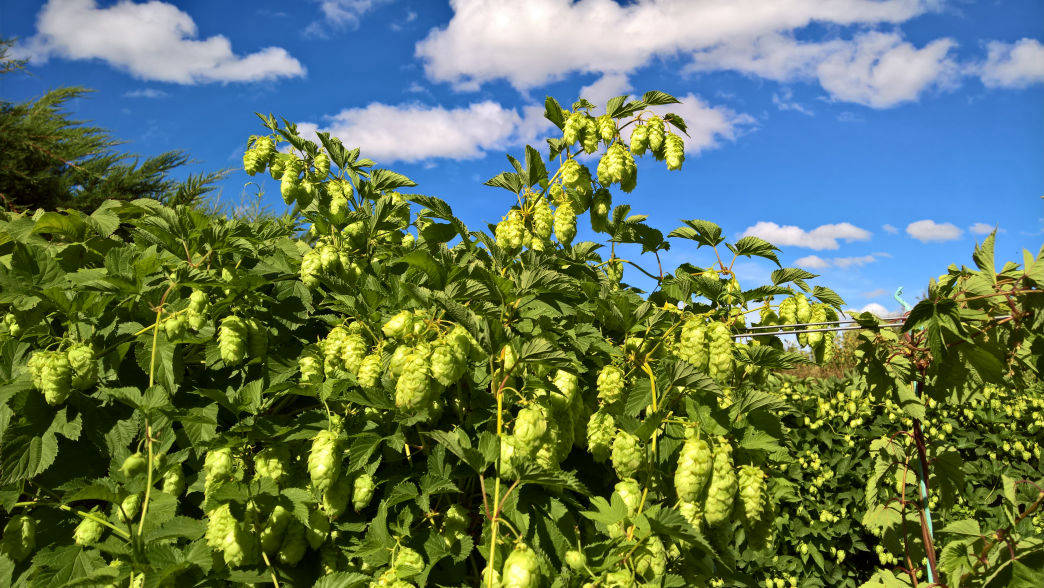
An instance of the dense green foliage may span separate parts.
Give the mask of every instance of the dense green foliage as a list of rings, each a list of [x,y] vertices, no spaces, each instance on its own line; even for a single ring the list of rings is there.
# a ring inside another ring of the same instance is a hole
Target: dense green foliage
[[[187,204],[199,201],[214,189],[214,185],[224,174],[218,173],[191,175],[181,181],[172,176],[190,161],[189,156],[182,151],[170,151],[139,161],[139,156],[118,151],[121,141],[114,139],[107,130],[72,119],[65,109],[67,104],[88,94],[88,90],[77,87],[64,87],[49,91],[37,99],[19,103],[0,100],[0,209],[18,211],[42,208],[48,210],[69,208],[90,212],[107,199],[127,200],[152,198],[171,204]],[[19,72],[25,62],[9,58],[8,53],[12,41],[0,39],[0,75]]]
[[[930,501],[943,547],[938,567],[953,586],[998,581],[1027,586],[1042,554],[1036,485],[1040,479],[1040,302],[1044,253],[994,272],[990,240],[976,252],[977,269],[951,268],[898,334],[864,315],[858,379],[811,386],[774,375],[812,358],[827,362],[836,349],[832,333],[811,332],[797,338],[806,351],[785,350],[781,336],[764,334],[735,343],[747,324],[774,326],[836,317],[843,301],[804,270],[779,266],[768,285],[742,286],[730,270],[737,258],[757,256],[780,265],[774,246],[751,236],[729,243],[715,223],[691,219],[666,238],[627,205],[613,206],[613,190],[632,191],[641,165],[682,166],[684,121],[676,115],[653,116],[648,107],[676,102],[670,95],[651,91],[640,99],[612,98],[600,116],[583,100],[567,110],[548,98],[546,115],[564,134],[549,142],[549,161],[533,148],[487,184],[510,192],[510,210],[485,232],[469,229],[442,199],[398,192],[415,184],[320,133],[320,145],[300,137],[293,125],[263,116],[267,134],[250,138],[243,162],[248,173],[271,175],[293,214],[278,218],[227,218],[153,200],[107,201],[95,210],[3,215],[0,219],[0,306],[5,309],[0,346],[0,583],[23,585],[199,586],[276,583],[295,586],[664,586],[907,585],[922,572],[918,500],[900,485],[901,509],[887,510],[897,461],[910,464],[900,430],[913,426],[912,444],[930,451]],[[664,270],[657,261],[672,239],[687,239],[714,252],[715,266]],[[646,274],[657,284],[649,293],[620,282],[624,265]],[[606,243],[575,241],[583,214]],[[624,261],[614,253],[618,242],[640,245],[644,258]],[[1011,407],[1026,429],[1004,428],[996,413]],[[986,565],[964,571],[967,550],[983,552]],[[982,305],[998,292],[1010,319]],[[576,157],[583,152],[599,158],[594,172]],[[1005,549],[995,548],[993,528],[1003,528]],[[619,131],[634,124],[629,146]]]

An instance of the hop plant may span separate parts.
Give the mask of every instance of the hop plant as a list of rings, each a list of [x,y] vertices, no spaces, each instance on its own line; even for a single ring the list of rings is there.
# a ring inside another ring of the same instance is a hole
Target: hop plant
[[[283,176],[286,169],[286,164],[292,157],[291,155],[283,153],[275,153],[272,158],[269,165],[269,174],[273,180],[280,180]]]
[[[826,305],[818,303],[811,307],[809,323],[822,323],[827,320]],[[807,335],[807,341],[808,345],[815,347],[819,346],[823,341],[823,333],[815,332],[809,332]],[[823,328],[820,326],[811,328],[816,329]]]
[[[218,333],[218,346],[223,361],[228,365],[235,365],[245,360],[247,349],[246,344],[249,336],[248,327],[245,321],[239,317],[234,315],[224,318]]]
[[[147,470],[148,466],[147,460],[141,452],[138,452],[126,457],[121,466],[121,470],[126,477],[131,478],[145,474]]]
[[[312,483],[316,490],[323,492],[332,485],[339,475],[341,467],[340,444],[336,433],[329,430],[320,430],[313,439],[307,463],[309,475]]]
[[[263,449],[254,456],[254,469],[257,476],[263,478],[267,478],[277,483],[281,482],[289,472],[291,459],[289,449],[284,445],[274,445]]]
[[[0,538],[0,553],[7,555],[10,559],[17,563],[21,562],[36,551],[36,523],[29,515],[17,515],[10,518],[4,528],[2,538]]]
[[[402,310],[389,319],[382,327],[382,332],[388,337],[397,339],[401,339],[413,331],[413,313],[407,310]]]
[[[664,155],[668,170],[677,170],[681,169],[684,158],[684,143],[681,137],[672,133],[667,135],[664,144]]]
[[[808,299],[804,294],[798,294],[794,296],[795,304],[795,314],[797,321],[795,322],[803,323],[807,323],[811,321],[812,309]]]
[[[666,135],[664,120],[657,116],[653,116],[648,120],[647,142],[648,148],[658,159],[662,158]]]
[[[357,374],[357,381],[360,386],[366,389],[374,389],[378,385],[381,375],[381,356],[375,353],[364,356],[359,366]]]
[[[581,571],[587,567],[587,558],[583,552],[576,550],[568,550],[565,554],[563,559],[567,566],[576,571]]]
[[[735,496],[737,489],[737,478],[733,465],[731,447],[726,439],[720,439],[714,454],[713,469],[704,508],[704,519],[709,526],[717,526],[728,520],[733,508]]]
[[[738,478],[739,495],[743,510],[742,516],[745,523],[751,525],[760,521],[766,509],[767,495],[766,475],[760,468],[750,465],[742,465],[739,471]]]
[[[648,126],[641,124],[633,129],[630,139],[630,149],[633,154],[637,156],[640,156],[644,154],[648,147]]]
[[[706,345],[707,339],[707,327],[700,318],[690,318],[683,324],[678,344],[674,349],[676,355],[681,359],[701,370],[708,369],[709,356]]]
[[[569,245],[575,236],[577,231],[576,220],[577,216],[571,205],[567,203],[558,207],[555,211],[554,218],[554,233],[559,242],[565,245]]]
[[[416,551],[408,547],[401,546],[396,554],[392,564],[392,568],[397,578],[408,579],[420,574],[425,569],[425,562],[422,556]]]
[[[731,370],[733,341],[728,327],[724,323],[715,322],[708,329],[707,335],[708,343],[708,375],[720,379],[726,378]]]
[[[583,128],[582,145],[585,152],[589,154],[595,153],[598,149],[600,138],[597,124],[593,117],[585,116],[583,120]]]
[[[625,386],[624,373],[619,367],[612,365],[607,365],[602,368],[597,377],[596,383],[598,392],[598,396],[601,401],[608,405],[614,405],[622,399]]]
[[[696,502],[711,476],[713,455],[709,445],[704,439],[688,439],[682,446],[674,478],[675,487],[679,501],[691,503]]]
[[[448,386],[460,379],[464,372],[465,366],[463,357],[456,352],[455,348],[445,341],[441,341],[434,349],[431,356],[430,369],[432,377],[442,385]]]
[[[507,214],[495,228],[494,235],[498,246],[511,256],[522,249],[524,243],[525,227],[521,214],[518,210],[514,209]]]
[[[292,513],[280,504],[276,504],[269,515],[259,535],[260,546],[263,551],[269,554],[273,554],[277,552],[282,544],[283,536],[293,517]]]
[[[538,198],[533,205],[532,220],[532,231],[535,237],[545,240],[550,239],[553,229],[553,213],[546,198]]]
[[[621,478],[633,477],[639,470],[644,460],[644,451],[637,437],[624,431],[620,431],[612,444],[611,460],[614,469]]]
[[[73,539],[76,544],[87,547],[95,544],[100,540],[104,533],[105,529],[104,525],[92,517],[84,517],[76,527],[73,534]]]
[[[783,324],[794,324],[798,323],[797,312],[796,298],[790,297],[781,302],[779,306],[778,313],[779,317]]]
[[[436,389],[432,380],[429,375],[429,367],[425,357],[418,353],[414,353],[406,359],[401,372],[396,382],[395,397],[395,403],[397,408],[405,412],[414,412],[419,410],[431,408],[431,404],[435,397]]]
[[[321,382],[323,377],[323,367],[321,362],[313,355],[304,355],[299,358],[298,363],[300,375],[300,380],[302,384],[312,384]]]
[[[309,546],[313,549],[318,549],[324,543],[330,532],[330,522],[326,515],[320,510],[312,510],[309,515],[306,536]]]
[[[615,420],[611,414],[603,410],[599,410],[592,414],[587,424],[587,436],[588,448],[596,462],[603,462],[609,457],[611,445],[616,434]]]
[[[71,346],[66,353],[70,368],[72,369],[72,376],[71,385],[77,389],[84,389],[88,388],[97,382],[97,368],[95,360],[95,354],[91,345],[84,343],[78,343]]]
[[[180,464],[175,464],[166,471],[163,476],[162,491],[172,496],[180,496],[185,489],[186,485],[183,469]]]
[[[634,555],[634,566],[636,574],[650,580],[661,578],[666,571],[667,561],[667,554],[662,540],[658,537],[652,534],[645,542],[642,546],[637,549]]]
[[[235,518],[228,503],[224,503],[208,514],[208,522],[205,536],[208,546],[222,552],[225,562],[232,567],[239,567],[249,563],[253,559],[257,546],[257,539],[244,528]]]
[[[608,218],[612,205],[612,201],[610,192],[604,188],[600,188],[593,193],[590,211],[590,220],[592,229],[598,232],[608,232]]]
[[[184,314],[178,314],[167,318],[162,324],[168,339],[173,340],[178,340],[182,338],[187,331],[188,323],[188,317]]]
[[[347,336],[344,340],[341,346],[341,362],[346,370],[354,375],[357,374],[363,359],[367,354],[369,350],[368,345],[365,339],[361,334],[356,333]]]
[[[375,484],[371,475],[367,473],[361,473],[353,480],[353,509],[357,512],[363,509],[368,505],[372,498],[375,490]]]
[[[597,117],[596,121],[599,137],[607,143],[611,142],[617,133],[617,126],[615,120],[607,114],[604,114]]]
[[[501,588],[535,588],[540,585],[541,577],[537,555],[523,543],[519,543],[505,560],[501,573]]]
[[[306,535],[307,529],[303,524],[295,519],[291,521],[284,535],[283,541],[278,552],[278,557],[281,564],[288,566],[293,566],[299,563],[305,554],[308,546],[306,539]]]
[[[208,488],[215,482],[222,479],[227,479],[232,476],[234,465],[231,451],[228,447],[208,451],[204,460],[205,484]]]
[[[66,354],[61,352],[36,351],[27,363],[34,386],[42,392],[47,403],[55,407],[65,402],[71,390],[73,371]]]
[[[580,112],[574,112],[569,114],[565,121],[563,128],[563,139],[566,145],[573,145],[581,138],[584,128],[584,123],[585,115]]]
[[[346,509],[351,498],[352,482],[347,476],[341,475],[337,479],[322,495],[322,509],[330,518],[335,519],[339,518]]]
[[[641,501],[642,493],[641,485],[633,478],[626,478],[617,483],[614,487],[614,491],[620,496],[626,506],[629,513],[634,514],[638,509]]]
[[[302,258],[300,270],[300,278],[303,283],[310,287],[316,287],[319,283],[319,278],[323,268],[322,266],[321,253],[318,249],[310,249]]]

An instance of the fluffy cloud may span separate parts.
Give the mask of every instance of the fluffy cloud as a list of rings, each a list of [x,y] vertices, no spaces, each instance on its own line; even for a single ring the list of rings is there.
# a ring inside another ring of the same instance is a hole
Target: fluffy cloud
[[[897,316],[901,314],[896,311],[890,311],[885,307],[878,303],[870,303],[859,309],[851,309],[844,312],[849,316],[854,316],[864,312],[868,312],[877,316],[880,318],[889,318]]]
[[[846,269],[854,267],[860,267],[877,261],[878,256],[869,253],[868,255],[856,257],[841,257],[825,258],[815,255],[811,255],[800,258],[795,261],[796,266],[812,269],[825,269],[833,267],[842,269]]]
[[[28,40],[23,49],[37,62],[55,56],[78,60],[99,59],[142,79],[187,84],[214,82],[246,82],[304,75],[305,71],[302,65],[282,48],[269,47],[247,55],[235,55],[228,38],[218,35],[200,40],[195,22],[189,15],[171,4],[155,1],[142,4],[125,1],[100,9],[94,0],[52,0],[43,7],[37,18],[37,34]]]
[[[733,70],[781,82],[815,79],[835,100],[857,103],[876,108],[888,108],[904,102],[916,100],[922,93],[933,86],[950,85],[956,77],[958,69],[948,52],[956,45],[949,38],[936,40],[919,49],[904,40],[899,33],[867,32],[849,40],[835,40],[824,42],[800,42],[790,35],[774,34],[748,39],[728,41],[694,55],[689,71]]]
[[[997,228],[993,225],[990,225],[986,223],[976,222],[969,227],[969,231],[974,234],[979,235],[985,235],[989,234]]]
[[[597,0],[532,0],[510,3],[491,0],[451,0],[453,15],[448,25],[432,30],[416,47],[416,55],[423,60],[429,79],[451,83],[462,89],[476,89],[485,82],[503,78],[519,89],[535,88],[573,73],[627,74],[658,58],[710,51],[755,39],[771,40],[814,23],[845,26],[903,22],[932,8],[933,0],[835,0],[828,2],[805,0],[780,0],[765,2],[639,0],[628,4]],[[780,65],[783,69],[806,68],[822,61],[823,47],[798,45],[780,59],[797,58],[798,66]],[[875,74],[868,84],[879,84],[881,76]],[[723,62],[714,68],[729,68]],[[774,69],[765,63],[766,72]]]
[[[926,219],[910,223],[906,228],[906,233],[912,237],[922,242],[944,242],[958,239],[962,234],[962,230],[951,223],[937,223],[931,219]]]
[[[328,122],[320,128],[314,124],[301,126],[308,130],[324,130],[339,137],[348,145],[360,147],[367,156],[383,162],[402,161],[411,162],[434,158],[475,159],[484,156],[486,151],[533,140],[536,135],[546,130],[550,123],[541,123],[543,109],[534,107],[525,109],[522,114],[491,101],[482,101],[459,108],[448,108],[415,104],[393,105],[374,103],[362,108],[345,109],[329,118]]]
[[[761,221],[743,231],[742,236],[754,235],[777,245],[803,247],[815,250],[837,249],[841,240],[847,242],[868,240],[871,236],[870,232],[846,222],[842,223],[823,225],[808,231],[792,225],[781,226],[773,222]]]
[[[984,63],[975,68],[983,83],[989,87],[1005,87],[1022,88],[1032,84],[1044,82],[1044,44],[1034,39],[1024,38],[1015,43],[1010,44],[994,41],[987,44],[987,59]]]
[[[898,234],[900,230],[896,227],[890,224],[885,224],[881,226],[883,230],[890,234]]]
[[[164,91],[152,88],[143,88],[126,92],[122,95],[125,97],[132,98],[163,98],[168,96],[168,93]]]
[[[372,103],[366,107],[346,109],[328,118],[324,124],[301,123],[301,129],[327,131],[341,138],[346,144],[361,147],[367,155],[383,162],[400,161],[411,162],[439,158],[460,160],[481,158],[489,151],[515,147],[525,144],[539,144],[555,128],[543,117],[544,107],[535,103],[513,110],[490,100],[455,108],[410,104],[395,105]],[[671,105],[671,110],[684,118],[688,125],[687,150],[691,154],[714,147],[723,139],[734,139],[754,119],[722,107],[711,107],[693,94],[681,98],[682,104]]]
[[[588,100],[597,105],[604,105],[609,98],[628,93],[631,89],[631,85],[626,74],[618,73],[606,73],[593,83],[583,87],[580,91],[579,96]]]

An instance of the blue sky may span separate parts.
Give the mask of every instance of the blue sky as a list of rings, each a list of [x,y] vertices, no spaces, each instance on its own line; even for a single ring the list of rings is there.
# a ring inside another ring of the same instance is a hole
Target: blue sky
[[[783,247],[783,264],[808,267],[857,309],[873,304],[892,310],[891,291],[902,285],[914,296],[950,263],[970,263],[971,247],[998,226],[998,257],[1017,261],[1023,248],[1037,252],[1044,239],[1044,4],[1036,0],[977,2],[962,0],[755,0],[652,1],[568,0],[413,2],[385,0],[132,2],[55,0],[5,3],[0,9],[0,35],[19,37],[18,53],[32,58],[31,74],[0,77],[0,95],[7,100],[26,100],[59,85],[83,85],[97,92],[73,105],[75,115],[112,129],[135,151],[147,154],[184,148],[197,160],[195,171],[238,166],[247,135],[260,130],[254,111],[278,114],[309,129],[328,129],[381,163],[418,180],[418,192],[444,197],[472,228],[499,219],[512,202],[509,193],[480,184],[506,167],[504,151],[518,155],[526,143],[541,145],[550,130],[540,115],[547,94],[567,104],[581,94],[603,105],[608,96],[660,88],[684,100],[673,108],[691,125],[684,170],[672,173],[650,159],[640,161],[638,190],[614,197],[668,232],[683,218],[703,218],[720,223],[729,235],[757,234]],[[223,184],[222,199],[235,203],[248,191],[250,178],[238,170]],[[769,264],[741,263],[735,269],[746,287],[767,279]],[[707,264],[709,259],[678,241],[664,262]],[[277,184],[265,183],[266,203],[281,208]]]

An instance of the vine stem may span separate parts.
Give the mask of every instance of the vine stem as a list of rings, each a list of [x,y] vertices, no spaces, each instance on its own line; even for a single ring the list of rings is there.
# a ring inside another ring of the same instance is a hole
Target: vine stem
[[[142,510],[137,531],[137,539],[141,540],[147,515],[151,492],[154,481],[153,475],[155,455],[153,449],[153,442],[151,424],[146,416],[146,443],[148,452],[147,473],[147,483],[142,504]],[[171,283],[162,296],[156,312],[156,320],[154,325],[149,374],[149,388],[154,385],[155,369],[157,354],[159,327],[162,316],[166,298],[177,284]]]
[[[497,475],[494,485],[493,513],[491,519],[491,534],[490,545],[487,560],[486,587],[494,588],[495,552],[498,531],[499,513],[502,506],[500,494],[502,457],[498,456],[497,465]],[[502,439],[503,431],[503,396],[504,390],[511,372],[507,370],[496,391],[497,413],[496,433],[498,440]],[[504,351],[501,351],[501,362],[503,365]]]
[[[279,583],[274,568],[271,563],[266,552],[262,551],[262,556],[265,563],[268,568],[272,578],[274,586],[274,588],[279,588]]]
[[[90,519],[109,528],[114,532],[126,539],[130,539],[129,533],[112,524],[103,518],[98,517],[91,513],[74,508],[56,501],[26,501],[15,503],[12,508],[19,507],[44,506],[52,506],[57,508],[77,515],[83,518]]]

